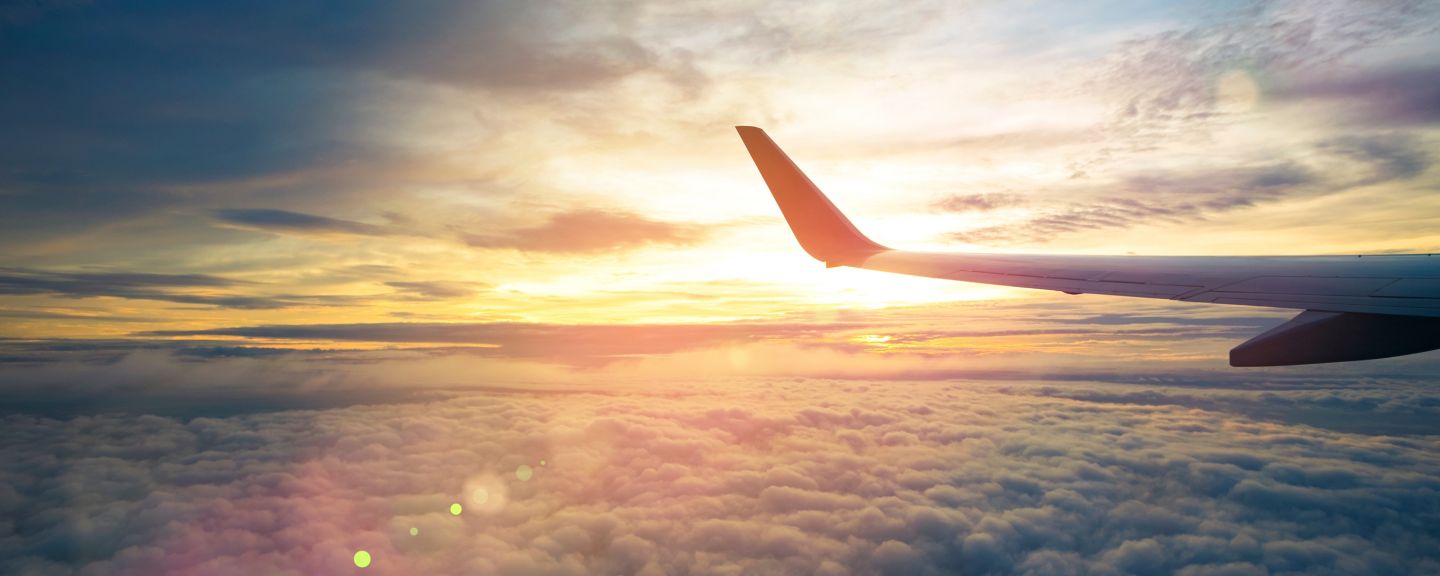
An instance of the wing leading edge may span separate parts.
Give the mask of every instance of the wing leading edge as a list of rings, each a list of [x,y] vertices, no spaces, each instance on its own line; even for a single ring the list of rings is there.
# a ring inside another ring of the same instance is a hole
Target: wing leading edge
[[[761,129],[742,125],[736,129],[804,251],[830,266],[846,266],[902,274],[1055,291],[1295,309],[1308,312],[1231,350],[1232,366],[1262,366],[1307,364],[1383,358],[1440,348],[1440,257],[1425,255],[1259,257],[1030,255],[917,252],[891,249],[874,242],[857,229]]]

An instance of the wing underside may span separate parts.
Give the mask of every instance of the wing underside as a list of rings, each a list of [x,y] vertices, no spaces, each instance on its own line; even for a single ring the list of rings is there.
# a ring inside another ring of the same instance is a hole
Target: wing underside
[[[750,126],[736,128],[804,250],[829,266],[848,266],[909,275],[1083,294],[1097,294],[1209,303],[1296,309],[1306,313],[1232,350],[1231,363],[1237,366],[1291,365],[1379,358],[1440,348],[1440,258],[1427,255],[1265,257],[1151,256],[1086,256],[915,252],[889,249],[865,237],[761,130]]]

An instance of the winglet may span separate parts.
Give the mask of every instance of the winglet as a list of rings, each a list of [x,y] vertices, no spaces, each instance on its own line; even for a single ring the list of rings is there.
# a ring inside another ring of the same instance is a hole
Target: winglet
[[[795,237],[807,253],[830,266],[857,264],[869,256],[889,249],[870,240],[849,221],[769,137],[761,128],[737,125],[736,129],[780,208]]]

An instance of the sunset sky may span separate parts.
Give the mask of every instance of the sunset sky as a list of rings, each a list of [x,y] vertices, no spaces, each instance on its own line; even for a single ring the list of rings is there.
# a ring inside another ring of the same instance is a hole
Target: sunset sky
[[[1225,351],[1291,315],[1284,311],[1075,296],[823,267],[798,247],[732,127],[762,126],[867,235],[891,247],[957,251],[1163,255],[1373,254],[1440,251],[1440,3],[1419,1],[773,2],[379,2],[291,1],[231,3],[16,2],[0,6],[0,433],[5,463],[1,492],[0,570],[7,573],[348,573],[357,547],[381,548],[370,573],[910,573],[1156,574],[1419,573],[1438,570],[1440,357],[1433,353],[1357,364],[1260,370],[1228,369]],[[442,507],[524,464],[540,475],[489,506],[517,532],[451,523]],[[1018,508],[1072,513],[1069,536],[1026,532]],[[1184,460],[1116,465],[1125,445]],[[261,520],[213,503],[243,498],[273,515]],[[1329,534],[1286,523],[1298,515],[1339,526]],[[553,535],[562,524],[585,532],[584,545]],[[1129,440],[1097,441],[1110,428],[1133,428]],[[407,545],[409,526],[440,540]],[[845,518],[822,531],[821,510]],[[579,483],[550,480],[569,466]],[[1112,492],[1086,492],[1105,476]]]

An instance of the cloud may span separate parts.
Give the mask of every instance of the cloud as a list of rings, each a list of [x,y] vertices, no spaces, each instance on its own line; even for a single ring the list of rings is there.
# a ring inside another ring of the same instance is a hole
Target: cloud
[[[413,298],[424,300],[441,300],[463,298],[473,295],[481,286],[474,283],[445,281],[387,281],[386,285]]]
[[[153,322],[158,319],[152,317],[132,316],[103,313],[80,313],[64,311],[33,309],[0,309],[0,317],[30,320],[94,321],[99,322]]]
[[[1124,313],[1109,312],[1105,300],[1050,300],[1053,309],[1047,309],[1047,301],[1038,298],[977,307],[970,303],[901,307],[846,314],[819,321],[808,315],[777,319],[703,323],[562,324],[517,322],[387,322],[371,323],[260,325],[141,332],[133,335],[142,338],[245,339],[256,345],[274,345],[276,341],[409,344],[483,346],[463,349],[474,355],[516,358],[542,358],[560,362],[605,363],[636,357],[657,357],[681,351],[720,349],[736,346],[775,347],[778,357],[791,353],[789,346],[851,354],[896,358],[954,357],[973,368],[980,366],[971,355],[1022,346],[1033,352],[1050,349],[1069,349],[1081,341],[1096,354],[1118,359],[1141,353],[1153,361],[1157,352],[1202,344],[1212,346],[1217,359],[1231,345],[1284,321],[1283,314],[1213,315],[1211,308],[1159,303]],[[817,361],[802,374],[836,376],[851,368],[868,375],[853,365],[829,366]],[[886,373],[892,376],[924,367],[899,361]]]
[[[275,209],[221,209],[214,212],[215,219],[223,223],[249,228],[287,233],[324,235],[333,234],[372,236],[394,235],[396,231],[383,226]]]
[[[1434,124],[1440,121],[1440,73],[1440,67],[1431,66],[1411,67],[1367,67],[1306,76],[1275,87],[1271,95],[1283,101],[1318,102],[1328,104],[1338,109],[1355,124],[1366,126],[1384,126],[1405,129]]]
[[[1313,166],[1291,161],[1275,162],[1226,169],[1133,173],[1121,176],[1118,182],[1104,186],[1107,195],[1085,202],[1073,202],[1063,208],[1043,210],[1018,222],[985,226],[948,235],[954,241],[985,244],[1045,243],[1060,235],[1107,229],[1124,229],[1157,225],[1173,225],[1303,195],[1319,196],[1387,182],[1410,180],[1424,173],[1433,163],[1433,158],[1417,136],[1403,133],[1355,134],[1323,140],[1312,144],[1317,157]]]
[[[247,339],[484,345],[470,351],[475,354],[520,358],[537,357],[585,362],[635,355],[664,354],[698,347],[776,339],[788,339],[846,329],[844,324],[818,325],[771,323],[576,325],[507,322],[485,323],[443,323],[402,322],[388,323],[288,325],[239,327],[195,330],[168,330],[145,332],[144,336],[177,337],[238,337]]]
[[[1146,155],[1217,144],[1216,136],[1240,125],[1261,127],[1286,114],[1325,118],[1322,124],[1341,118],[1364,130],[1408,126],[1384,118],[1392,110],[1401,117],[1425,99],[1414,91],[1402,96],[1385,95],[1382,88],[1389,80],[1361,81],[1372,69],[1407,70],[1422,76],[1430,66],[1424,52],[1391,51],[1392,47],[1432,36],[1440,13],[1431,4],[1409,0],[1366,2],[1340,0],[1314,3],[1245,2],[1212,9],[1184,8],[1192,13],[1158,32],[1130,35],[1097,60],[1084,67],[1088,92],[1103,99],[1106,118],[1089,131],[1090,148],[1069,158],[1070,172],[1081,177],[1117,168]],[[1402,88],[1415,80],[1398,78],[1404,73],[1396,72],[1393,87]],[[1326,107],[1297,109],[1290,104],[1319,103]],[[1287,130],[1281,123],[1263,129]],[[1268,151],[1259,151],[1257,157],[1270,157]],[[1368,115],[1376,121],[1358,121]]]
[[[960,242],[980,244],[1005,244],[1044,243],[1064,234],[1111,228],[1128,228],[1145,225],[1172,224],[1197,216],[1200,208],[1192,204],[1171,207],[1148,204],[1137,200],[1122,198],[1115,198],[1096,203],[1069,207],[1065,211],[1051,213],[1027,219],[1019,223],[981,227],[948,235],[949,239]]]
[[[580,209],[548,215],[542,224],[531,226],[515,226],[497,233],[460,232],[460,240],[466,245],[479,248],[506,248],[532,252],[587,253],[631,250],[653,245],[687,246],[703,241],[711,231],[708,226],[654,220],[638,214],[618,210]],[[214,212],[215,219],[227,225],[287,234],[314,236],[422,236],[427,234],[398,225],[378,225],[276,209],[223,209]],[[495,221],[512,218],[508,216],[487,218],[484,227],[504,227]],[[397,288],[408,286],[407,290],[419,288],[418,283],[388,283]],[[450,224],[451,230],[466,230],[470,225]],[[391,219],[404,219],[392,214]],[[452,289],[460,285],[451,282]]]
[[[1043,386],[1070,391],[1116,391],[1109,384],[857,381],[787,379],[729,379],[658,389],[651,383],[592,383],[593,390],[477,392],[424,402],[193,418],[97,414],[61,420],[13,415],[0,418],[5,447],[0,507],[13,522],[0,536],[0,568],[7,572],[206,573],[330,572],[348,569],[354,550],[369,550],[376,574],[528,573],[1103,574],[1429,573],[1440,567],[1440,534],[1434,528],[1437,457],[1428,436],[1357,436],[1285,422],[1262,422],[1200,406],[1099,403],[1035,393]],[[1375,394],[1416,392],[1433,403],[1433,388],[1376,384]],[[1278,397],[1319,391],[1311,389],[1273,392]],[[533,471],[526,481],[515,473],[522,464]],[[464,505],[459,517],[447,512],[453,501]]]
[[[948,212],[982,212],[1025,205],[1024,197],[1016,194],[1006,193],[991,193],[989,194],[974,194],[952,195],[935,201],[932,206],[938,210]]]
[[[1261,187],[1248,187],[1219,194],[1207,200],[1168,202],[1121,197],[1107,198],[1091,203],[1073,205],[1063,210],[1048,212],[1016,223],[983,227],[967,231],[949,234],[949,238],[956,241],[983,244],[1004,244],[1045,243],[1065,234],[1108,229],[1125,229],[1143,226],[1172,225],[1203,218],[1209,214],[1251,206],[1260,198],[1275,197],[1277,189],[1305,182],[1304,178],[1291,174],[1276,174],[1276,179]],[[1165,185],[1155,180],[1131,182],[1138,187]]]
[[[12,267],[0,269],[0,295],[55,295],[73,298],[107,297],[140,300],[147,300],[243,309],[269,309],[299,306],[336,306],[354,303],[358,297],[331,295],[259,295],[234,293],[235,289],[249,287],[253,283],[204,274],[166,274],[115,272],[56,272]]]
[[[1387,133],[1364,135],[1347,135],[1324,142],[1319,146],[1322,150],[1350,158],[1372,167],[1372,174],[1349,185],[1358,186],[1414,178],[1429,168],[1434,161],[1431,155],[1415,135],[1404,133]]]
[[[654,220],[638,214],[609,210],[581,209],[551,215],[540,225],[512,229],[498,234],[461,232],[463,239],[470,246],[482,248],[506,248],[538,252],[577,253],[591,253],[630,250],[652,245],[686,246],[698,243],[707,237],[709,231],[705,226]]]
[[[1164,138],[1171,135],[1159,128],[1207,121],[1221,112],[1215,79],[1226,71],[1247,70],[1266,76],[1288,76],[1306,73],[1375,46],[1430,32],[1437,13],[1433,6],[1407,0],[1374,2],[1340,2],[1280,4],[1249,3],[1189,27],[1173,29],[1127,41],[1122,48],[1109,55],[1100,82],[1125,96],[1116,121],[1147,140]]]
[[[245,7],[167,5],[134,11],[102,3],[79,3],[0,16],[0,65],[10,72],[0,79],[0,120],[15,137],[0,143],[0,179],[9,207],[0,217],[6,241],[34,241],[83,232],[104,224],[226,204],[199,190],[228,183],[260,183],[257,195],[298,206],[334,205],[337,199],[361,197],[382,186],[392,193],[393,182],[334,181],[340,174],[411,161],[400,148],[371,136],[376,103],[386,87],[409,84],[480,93],[526,94],[521,98],[602,88],[636,74],[649,73],[660,81],[691,85],[704,79],[679,52],[642,45],[628,31],[634,11],[576,3],[564,8],[505,2],[439,1],[417,9],[306,0],[298,3],[265,1]],[[283,214],[227,211],[220,218],[269,229],[371,233],[374,229]],[[330,18],[336,9],[347,13],[343,20]]]

